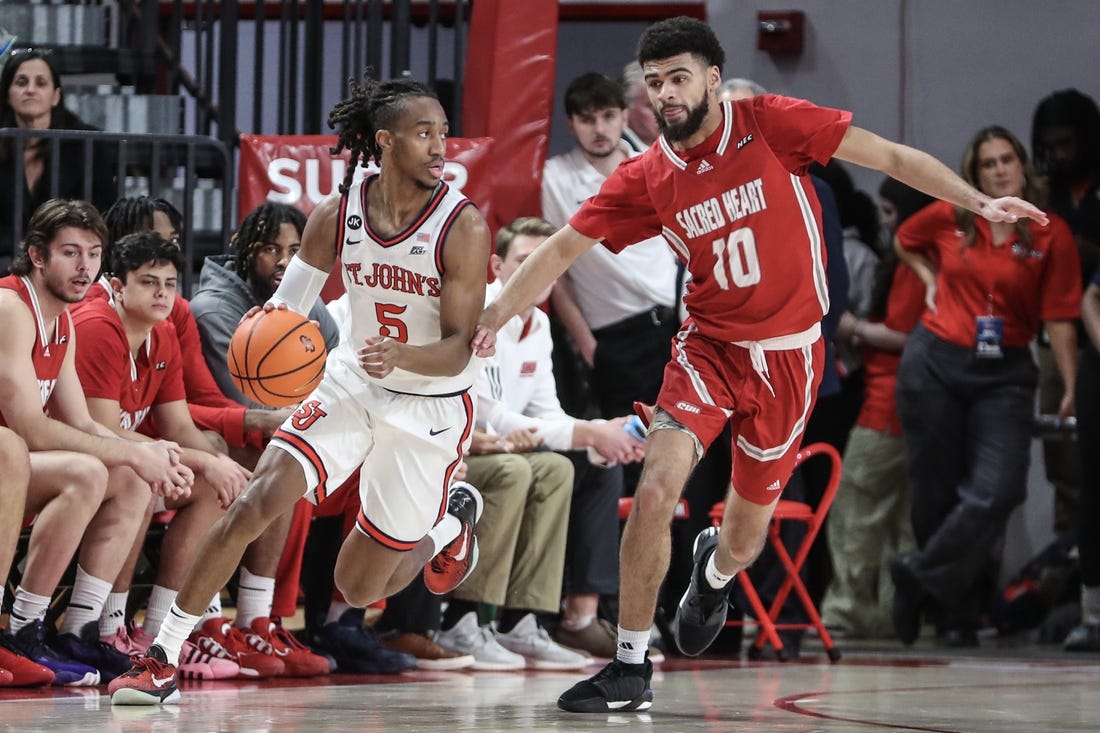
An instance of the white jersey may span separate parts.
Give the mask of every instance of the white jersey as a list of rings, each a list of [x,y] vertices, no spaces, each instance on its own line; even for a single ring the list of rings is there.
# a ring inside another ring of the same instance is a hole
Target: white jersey
[[[443,246],[463,246],[461,241],[448,242],[447,235],[460,212],[472,202],[444,183],[440,183],[416,221],[404,231],[387,239],[372,230],[366,211],[367,189],[378,176],[374,175],[353,184],[341,200],[338,231],[337,251],[341,259],[343,284],[349,296],[350,338],[342,339],[333,356],[341,359],[364,378],[390,390],[409,394],[432,395],[452,394],[471,388],[482,360],[473,357],[461,374],[449,377],[432,377],[397,369],[382,379],[372,378],[358,366],[355,352],[364,346],[367,338],[385,336],[416,346],[440,341],[440,299],[443,275]]]
[[[572,263],[566,273],[579,308],[590,329],[600,329],[649,310],[655,306],[672,306],[676,298],[676,259],[662,236],[655,236],[632,245],[615,254],[600,245],[590,248]],[[541,194],[543,217],[556,227],[563,227],[586,200],[598,192],[606,177],[587,161],[580,147],[575,147],[567,153],[550,158],[545,164]]]

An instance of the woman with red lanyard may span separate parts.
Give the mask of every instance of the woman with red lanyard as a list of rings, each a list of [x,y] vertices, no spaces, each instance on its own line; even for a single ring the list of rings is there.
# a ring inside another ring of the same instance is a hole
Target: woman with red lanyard
[[[926,285],[926,311],[907,341],[899,368],[896,395],[913,498],[912,520],[919,550],[896,556],[890,567],[895,586],[893,620],[899,638],[910,644],[919,636],[922,610],[929,600],[938,605],[937,631],[941,644],[974,647],[982,599],[976,585],[1001,537],[1011,511],[1025,499],[1037,372],[1027,345],[1045,324],[1065,385],[1073,385],[1076,373],[1076,333],[1073,321],[1079,316],[1081,293],[1080,265],[1073,236],[1064,221],[1052,215],[1046,228],[1028,220],[993,224],[939,201],[911,217],[896,231],[895,250]],[[1019,139],[995,125],[979,131],[966,150],[961,171],[964,178],[989,196],[1015,195],[1042,205],[1041,187]],[[1073,397],[1071,386],[1062,399],[1060,415],[1072,413]]]

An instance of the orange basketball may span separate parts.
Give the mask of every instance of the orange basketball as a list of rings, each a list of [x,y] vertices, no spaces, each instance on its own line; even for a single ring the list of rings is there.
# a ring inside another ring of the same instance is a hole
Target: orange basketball
[[[284,407],[298,403],[313,390],[322,378],[327,354],[324,340],[317,326],[305,317],[291,310],[276,309],[247,319],[240,324],[232,337],[227,358],[230,373],[237,387],[251,400],[270,407]]]

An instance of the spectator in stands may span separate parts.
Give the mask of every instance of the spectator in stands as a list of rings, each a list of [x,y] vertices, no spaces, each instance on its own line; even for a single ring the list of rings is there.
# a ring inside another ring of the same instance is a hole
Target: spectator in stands
[[[493,491],[482,474],[499,470],[500,462],[471,455],[469,481],[480,489],[487,507],[477,530],[484,559],[454,596],[467,602],[446,612],[443,625],[458,619],[458,625],[442,634],[439,643],[465,649],[454,637],[474,634],[473,601],[490,602],[505,607],[494,637],[502,646],[527,658],[529,667],[568,668],[585,663],[556,645],[537,624],[536,613],[557,611],[569,546],[563,619],[558,638],[568,637],[573,647],[601,656],[613,656],[614,644],[596,618],[599,595],[614,595],[617,587],[618,502],[621,492],[621,473],[614,469],[590,470],[586,456],[571,452],[591,447],[608,463],[630,463],[644,456],[644,445],[624,431],[625,416],[606,421],[577,420],[565,414],[558,403],[550,356],[552,347],[547,316],[536,307],[548,298],[548,291],[501,330],[496,356],[487,364],[477,383],[478,404],[475,424],[485,433],[476,435],[474,451],[518,454],[531,463],[532,490]],[[513,221],[498,233],[491,268],[498,281],[487,288],[489,302],[518,267],[556,228],[545,220],[529,217]],[[538,481],[543,471],[559,477],[559,482]],[[573,466],[552,451],[570,451]]]
[[[905,471],[901,430],[895,405],[894,389],[901,349],[924,309],[924,286],[909,267],[898,267],[899,262],[891,247],[877,266],[867,316],[863,319],[846,312],[841,318],[837,340],[861,351],[866,375],[861,409],[846,445],[840,486],[828,517],[828,544],[834,573],[821,606],[825,624],[854,638],[892,635],[890,616],[893,600],[893,584],[888,575],[888,562],[893,555],[913,549],[915,545],[910,517],[911,499]],[[893,179],[887,178],[880,187],[881,220],[890,241],[899,224],[933,199]]]
[[[1100,110],[1093,99],[1075,89],[1064,89],[1045,97],[1035,108],[1032,126],[1032,148],[1037,170],[1046,175],[1050,190],[1049,206],[1052,211],[1065,219],[1076,238],[1083,277],[1088,278],[1100,265]],[[1055,492],[1054,529],[1059,536],[1072,531],[1080,514],[1077,507],[1082,485],[1078,445],[1057,436],[1043,439],[1044,472]],[[1042,333],[1038,341],[1039,389],[1039,413],[1055,414],[1064,388],[1048,339]],[[1078,323],[1079,346],[1087,346],[1089,340]]]
[[[1083,482],[1078,511],[1078,546],[1081,581],[1081,621],[1064,639],[1064,649],[1068,651],[1100,652],[1100,453],[1095,448],[1100,445],[1100,268],[1086,289],[1082,304],[1081,314],[1087,335],[1082,353],[1076,386],[1077,431]]]
[[[631,61],[624,66],[622,84],[628,103],[629,125],[622,131],[622,137],[635,152],[640,153],[650,146],[658,137],[659,129],[655,112],[649,102],[642,68],[637,61]]]
[[[7,273],[15,253],[15,226],[24,231],[33,213],[47,199],[54,198],[90,200],[102,210],[114,199],[115,187],[111,157],[98,146],[92,148],[91,181],[85,178],[86,163],[84,143],[78,140],[68,140],[57,143],[45,138],[17,138],[0,136],[0,275]],[[12,51],[0,74],[0,128],[83,130],[95,130],[65,107],[59,73],[48,49],[17,49]],[[63,162],[58,168],[58,179],[54,180],[52,163],[55,152]],[[22,208],[16,212],[16,189],[22,185]]]
[[[202,536],[243,489],[251,473],[224,454],[193,424],[186,405],[182,374],[183,363],[173,327],[168,321],[183,259],[176,244],[151,231],[128,235],[113,243],[110,263],[112,299],[96,300],[73,314],[75,331],[82,346],[76,353],[76,367],[92,418],[123,438],[140,442],[153,439],[136,432],[149,417],[156,419],[156,436],[176,441],[182,448],[181,461],[195,472],[196,482],[190,497],[150,503],[153,507],[147,515],[130,555],[135,558],[142,546],[152,511],[176,511],[162,540],[159,562],[143,625],[129,630],[122,624],[134,564],[125,565],[109,597],[118,613],[100,618],[99,638],[127,656],[146,652],[169,609]],[[180,667],[190,679],[216,679],[234,677],[240,672],[238,664],[211,657],[193,645],[185,644]],[[256,646],[271,649],[265,637]]]
[[[1067,388],[1060,402],[1059,415],[1072,414],[1077,361],[1075,321],[1080,311],[1080,263],[1070,229],[1056,214],[1045,227],[1030,220],[992,223],[942,201],[920,210],[898,228],[895,243],[900,258],[925,284],[927,310],[908,338],[899,369],[896,391],[913,499],[913,527],[919,550],[899,555],[890,563],[895,589],[893,621],[900,640],[911,644],[919,634],[923,606],[929,598],[939,604],[938,632],[942,644],[954,646],[975,646],[980,599],[975,581],[988,565],[991,548],[999,542],[1010,513],[1025,497],[1037,372],[1027,345],[1044,323]],[[1043,192],[1020,141],[1002,126],[979,130],[965,151],[961,176],[990,197],[1017,196],[1041,205]]]
[[[99,256],[107,229],[95,208],[87,202],[52,200],[42,205],[32,218],[13,268],[15,274],[0,280],[0,318],[8,331],[0,344],[0,407],[5,423],[24,439],[30,451],[31,478],[23,517],[35,519],[24,572],[16,590],[5,644],[54,671],[56,685],[94,684],[126,669],[118,664],[127,658],[99,642],[98,621],[104,602],[134,540],[144,513],[132,509],[148,505],[149,492],[175,500],[189,494],[194,474],[179,462],[180,446],[164,440],[137,444],[121,439],[91,419],[75,368],[74,350],[78,348],[67,306],[82,299],[99,269]],[[52,594],[79,545],[76,579],[59,638],[47,641],[44,620]]]

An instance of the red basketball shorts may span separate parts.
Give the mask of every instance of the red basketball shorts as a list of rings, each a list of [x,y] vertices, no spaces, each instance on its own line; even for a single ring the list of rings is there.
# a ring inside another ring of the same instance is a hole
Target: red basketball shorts
[[[728,421],[733,424],[732,485],[738,496],[764,506],[777,499],[792,473],[801,438],[814,405],[824,362],[824,342],[817,327],[797,336],[770,339],[755,349],[761,363],[754,367],[751,349],[743,345],[716,341],[699,334],[690,318],[672,343],[672,356],[665,370],[657,405],[694,434],[705,448],[713,442]]]

